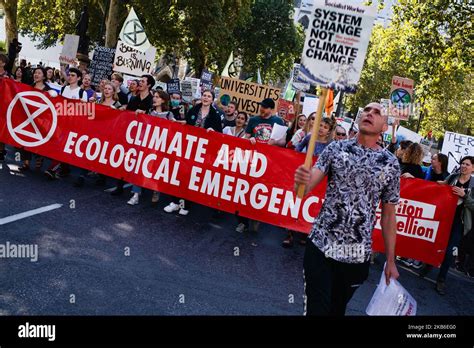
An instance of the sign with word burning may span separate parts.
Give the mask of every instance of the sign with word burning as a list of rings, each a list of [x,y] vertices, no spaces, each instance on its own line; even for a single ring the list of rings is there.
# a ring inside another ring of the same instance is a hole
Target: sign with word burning
[[[154,69],[154,62],[156,54],[156,49],[152,46],[144,53],[143,53],[119,40],[116,49],[113,70],[119,72],[135,76],[141,76],[145,74],[152,74]]]

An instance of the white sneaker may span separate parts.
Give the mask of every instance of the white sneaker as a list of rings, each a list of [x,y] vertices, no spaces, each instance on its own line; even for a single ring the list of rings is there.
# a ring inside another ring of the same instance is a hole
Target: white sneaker
[[[185,216],[188,215],[189,211],[190,210],[187,210],[180,208],[179,213],[178,211],[179,215]]]
[[[243,233],[244,232],[246,228],[245,224],[241,223],[240,222],[236,228],[236,232],[241,233]]]
[[[179,205],[172,202],[169,205],[164,208],[164,211],[168,213],[170,213],[180,210],[180,206]]]
[[[139,195],[138,193],[134,193],[130,200],[126,203],[129,205],[133,205],[131,206],[139,204]]]
[[[157,203],[159,201],[160,193],[156,191],[153,191],[152,199],[151,202],[153,203]]]

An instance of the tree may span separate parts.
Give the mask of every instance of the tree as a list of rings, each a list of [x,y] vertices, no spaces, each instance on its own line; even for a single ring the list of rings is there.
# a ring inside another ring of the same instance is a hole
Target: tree
[[[20,0],[18,11],[18,25],[22,34],[28,36],[34,41],[38,42],[37,48],[43,49],[54,46],[64,38],[65,34],[74,34],[76,31],[75,27],[79,20],[84,2],[83,0],[52,0],[48,1],[38,0]],[[107,0],[100,0],[96,1],[88,1],[89,13],[89,24],[88,33],[91,45],[102,42],[101,31],[106,16]],[[111,11],[116,7],[110,6]],[[116,3],[112,0],[111,3]]]
[[[398,5],[394,7],[394,16],[391,25],[386,28],[379,26],[374,28],[359,85],[359,90],[355,95],[348,98],[348,106],[353,111],[371,101],[388,98],[392,75],[396,75],[415,79],[415,103],[422,117],[421,132],[425,135],[430,129],[436,137],[442,136],[445,131],[468,133],[474,129],[474,115],[472,95],[473,60],[474,54],[472,22],[466,19],[472,17],[472,7],[467,1],[441,0],[430,2],[419,0],[400,0]],[[411,129],[416,130],[418,121],[412,118],[407,124]]]
[[[5,14],[5,18],[6,40],[6,47],[8,51],[8,46],[14,38],[18,38],[17,20],[17,16],[18,0],[0,0],[0,7],[4,8]]]
[[[177,8],[180,14],[182,33],[181,37],[186,48],[184,54],[185,58],[189,60],[193,67],[195,72],[199,76],[204,68],[221,72],[231,51],[235,46],[234,29],[244,21],[250,10],[250,0],[208,0],[204,6],[202,0],[182,0],[177,3]]]
[[[304,33],[302,27],[295,27],[292,16],[293,10],[293,1],[287,0],[256,0],[252,5],[251,14],[243,24],[236,29],[236,44],[238,53],[243,59],[243,69],[247,72],[254,73],[260,68],[263,80],[277,82],[286,79],[289,75],[293,66],[294,61],[301,56],[304,44]]]

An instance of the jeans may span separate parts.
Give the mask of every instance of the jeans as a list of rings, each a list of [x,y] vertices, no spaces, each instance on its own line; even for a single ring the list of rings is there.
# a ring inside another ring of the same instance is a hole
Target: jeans
[[[135,185],[133,185],[131,191],[133,193],[141,194],[142,192],[142,188]]]
[[[369,271],[369,262],[359,263],[348,263],[340,262],[328,257],[314,245],[312,241],[308,240],[306,247],[304,258],[304,267],[305,289],[306,298],[305,303],[305,314],[324,316],[330,315],[335,316],[344,316],[347,305],[355,292],[368,277]]]
[[[454,257],[453,253],[453,249],[458,246],[461,240],[463,232],[463,227],[460,216],[458,218],[458,214],[456,214],[453,223],[449,240],[444,259],[441,265],[437,280],[441,282],[445,281],[450,266],[452,265]]]

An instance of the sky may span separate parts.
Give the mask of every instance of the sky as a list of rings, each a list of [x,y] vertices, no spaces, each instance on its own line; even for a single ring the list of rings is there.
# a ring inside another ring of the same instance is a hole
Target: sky
[[[62,45],[58,45],[55,47],[50,48],[46,50],[39,50],[34,46],[34,42],[27,38],[20,36],[19,41],[23,44],[22,49],[20,53],[20,58],[25,58],[34,65],[39,63],[40,61],[44,63],[44,65],[50,66],[59,67],[59,56],[62,49]],[[5,26],[5,17],[0,20],[0,41],[6,41]]]

